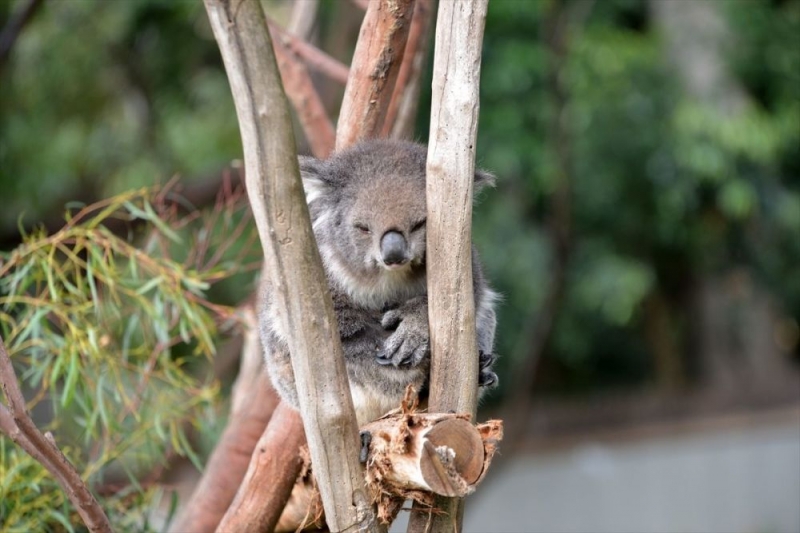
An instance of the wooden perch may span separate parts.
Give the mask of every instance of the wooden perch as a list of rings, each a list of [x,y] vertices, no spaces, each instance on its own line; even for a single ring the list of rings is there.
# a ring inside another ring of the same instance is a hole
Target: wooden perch
[[[366,482],[372,498],[378,502],[378,517],[384,524],[392,521],[406,499],[412,499],[426,510],[425,520],[429,512],[435,512],[434,496],[463,497],[471,494],[485,477],[503,433],[502,421],[492,420],[476,426],[471,423],[469,414],[429,413],[417,412],[408,392],[402,406],[377,420],[364,425],[360,430],[371,435],[367,456]],[[313,477],[305,472],[293,491],[292,502],[284,512],[276,531],[282,532],[323,525],[318,498],[315,494]]]
[[[0,384],[9,407],[0,403],[0,432],[4,433],[13,441],[42,465],[58,482],[77,511],[83,522],[92,533],[111,533],[112,529],[105,513],[75,468],[59,449],[52,434],[48,432],[43,434],[34,424],[26,409],[26,403],[19,386],[19,382],[2,338],[0,336]]]
[[[360,31],[338,120],[336,146],[338,151],[360,140],[377,137],[381,134],[404,53],[414,5],[414,0],[374,0],[369,3]]]

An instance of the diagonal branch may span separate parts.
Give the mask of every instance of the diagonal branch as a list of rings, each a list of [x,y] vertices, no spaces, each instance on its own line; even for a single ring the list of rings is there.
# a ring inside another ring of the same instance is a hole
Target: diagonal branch
[[[335,130],[318,93],[314,87],[307,69],[294,52],[287,47],[289,40],[288,34],[280,32],[272,42],[277,62],[285,90],[296,112],[299,121],[314,155],[319,158],[327,158],[333,150],[335,143]],[[274,31],[276,26],[270,24],[270,32]]]
[[[44,434],[36,427],[26,410],[26,404],[20,389],[17,377],[3,341],[0,336],[0,383],[8,404],[7,408],[0,403],[0,430],[38,461],[54,476],[64,490],[85,524],[93,532],[111,533],[111,527],[105,514],[75,468],[58,448],[53,437],[49,432]]]
[[[223,1],[205,0],[205,5],[223,60],[231,87],[243,142],[247,191],[263,248],[269,280],[279,307],[286,311],[280,320],[287,337],[303,421],[328,523],[331,530],[362,529],[378,532],[374,510],[367,493],[358,456],[358,431],[331,299],[312,231],[299,173],[290,117],[262,7],[258,0]]]
[[[270,31],[273,35],[280,36],[286,48],[287,48],[305,60],[309,67],[321,73],[342,84],[347,83],[349,72],[349,68],[345,65],[316,47],[293,35],[268,18],[268,23]]]
[[[375,0],[370,2],[362,24],[338,121],[336,147],[342,149],[360,140],[375,137],[381,134],[405,50],[414,4],[414,0]]]
[[[431,26],[434,16],[433,10],[434,0],[416,0],[405,51],[396,83],[383,128],[382,136],[401,139],[407,139],[412,137],[418,108],[422,75],[428,54],[428,46],[431,35]]]

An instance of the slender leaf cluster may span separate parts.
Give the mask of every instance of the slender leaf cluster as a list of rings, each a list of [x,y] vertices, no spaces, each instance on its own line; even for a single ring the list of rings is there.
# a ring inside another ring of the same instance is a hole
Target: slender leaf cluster
[[[208,368],[220,330],[236,326],[234,309],[211,302],[206,295],[212,284],[246,270],[252,237],[248,218],[237,211],[238,199],[232,197],[205,218],[196,213],[182,216],[167,192],[141,190],[120,195],[69,215],[65,227],[50,236],[37,231],[25,237],[22,246],[0,257],[0,330],[19,374],[37,424],[51,430],[70,459],[98,491],[112,496],[105,502],[110,512],[126,510],[131,529],[143,528],[147,507],[157,493],[148,489],[169,457],[183,454],[200,466],[192,439],[215,429],[219,385]],[[54,482],[38,464],[5,441],[0,441],[0,501],[0,521],[12,529],[31,530],[58,523],[70,530],[77,522]],[[129,512],[134,499],[142,513]]]

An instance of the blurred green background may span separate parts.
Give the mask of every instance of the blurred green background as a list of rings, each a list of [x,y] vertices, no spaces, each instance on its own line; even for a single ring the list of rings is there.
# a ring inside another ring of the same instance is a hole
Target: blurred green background
[[[654,386],[673,388],[716,378],[711,352],[733,348],[730,364],[762,365],[746,346],[749,335],[770,338],[772,357],[798,361],[800,302],[800,3],[780,0],[712,2],[698,10],[694,1],[676,10],[637,0],[569,1],[496,1],[491,2],[486,28],[482,76],[478,164],[498,174],[498,189],[484,194],[475,217],[475,239],[495,285],[503,295],[497,349],[503,387],[513,383],[544,393],[582,393],[606,388]],[[26,26],[0,67],[0,186],[6,207],[0,211],[0,232],[5,250],[14,246],[19,227],[58,219],[68,200],[91,200],[179,175],[184,181],[208,180],[242,153],[227,81],[200,2],[68,0],[45,3]],[[348,62],[361,13],[349,2],[323,2],[316,37],[320,46]],[[426,139],[429,96],[424,85],[416,138]],[[715,301],[737,317],[715,325],[706,314]],[[324,82],[319,84],[334,117],[341,89]],[[286,18],[289,2],[264,3],[276,19]],[[512,377],[528,358],[536,358],[535,376]],[[1,3],[0,22],[26,2]],[[713,20],[697,22],[709,10]],[[755,310],[752,299],[767,301]]]

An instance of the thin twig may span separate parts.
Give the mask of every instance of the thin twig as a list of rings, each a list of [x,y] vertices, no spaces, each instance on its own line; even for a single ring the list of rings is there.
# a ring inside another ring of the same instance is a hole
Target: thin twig
[[[85,525],[93,532],[111,533],[112,529],[103,510],[84,482],[75,468],[61,452],[50,433],[42,434],[35,425],[27,412],[25,400],[19,387],[19,382],[2,338],[0,336],[0,383],[9,408],[0,405],[0,429],[49,471],[60,484],[75,507]]]
[[[349,72],[349,68],[344,64],[324,52],[318,48],[293,35],[282,28],[274,21],[267,17],[268,24],[270,32],[284,40],[284,45],[306,61],[311,68],[342,84],[347,83]]]

